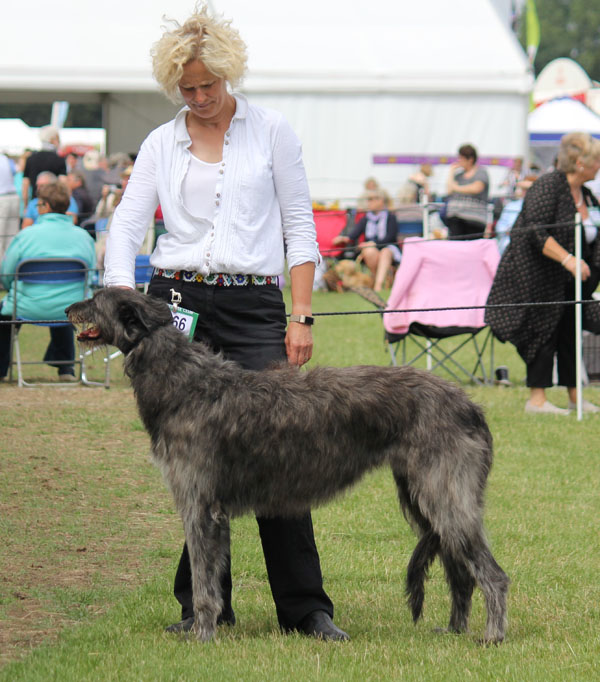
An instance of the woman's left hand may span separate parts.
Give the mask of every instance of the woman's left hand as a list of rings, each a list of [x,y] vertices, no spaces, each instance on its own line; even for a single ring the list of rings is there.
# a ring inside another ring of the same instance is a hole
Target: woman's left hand
[[[312,331],[310,326],[297,322],[290,322],[287,331],[285,341],[287,356],[289,363],[300,367],[309,361],[312,356],[313,344]]]
[[[567,260],[567,261],[563,267],[575,277],[576,275],[576,260],[574,256]],[[590,276],[591,272],[588,264],[581,258],[581,280],[586,281]]]

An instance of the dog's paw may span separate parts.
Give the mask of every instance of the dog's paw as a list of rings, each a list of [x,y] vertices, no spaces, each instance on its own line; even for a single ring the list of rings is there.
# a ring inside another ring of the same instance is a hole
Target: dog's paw
[[[205,643],[210,642],[214,637],[216,629],[214,625],[204,624],[195,622],[192,631],[195,636],[196,640]]]

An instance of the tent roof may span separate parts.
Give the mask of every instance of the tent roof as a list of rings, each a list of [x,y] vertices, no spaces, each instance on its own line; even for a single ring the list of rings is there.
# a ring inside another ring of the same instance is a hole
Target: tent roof
[[[34,149],[38,149],[41,145],[37,131],[29,127],[22,119],[10,118],[0,119],[0,152],[13,155],[20,154],[25,148]]]
[[[581,131],[600,136],[600,117],[580,101],[567,97],[563,97],[546,102],[531,112],[528,116],[527,128],[532,139],[549,139],[548,134],[558,138],[564,134],[570,132]]]
[[[535,81],[532,95],[534,102],[538,103],[564,96],[573,96],[585,93],[591,88],[592,82],[583,68],[574,60],[567,58],[557,58],[548,63],[542,70]]]
[[[248,91],[303,91],[528,92],[532,85],[523,51],[489,0],[427,0],[415,3],[374,0],[361,12],[341,0],[306,0],[302,3],[282,3],[271,0],[215,0],[209,5],[232,20],[249,47],[249,72],[244,89]],[[92,0],[73,3],[68,0],[56,0],[52,3],[20,3],[10,3],[3,11],[3,39],[0,44],[0,89],[20,90],[121,91],[152,91],[157,88],[151,77],[150,46],[160,37],[164,14],[183,22],[190,10],[189,0],[105,0],[100,5]]]

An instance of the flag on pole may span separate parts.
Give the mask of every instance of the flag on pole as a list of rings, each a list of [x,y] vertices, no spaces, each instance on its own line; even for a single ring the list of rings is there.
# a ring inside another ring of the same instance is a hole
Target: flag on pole
[[[69,101],[54,101],[52,105],[51,114],[51,119],[50,123],[54,126],[59,129],[63,128],[65,122],[69,111]]]
[[[530,65],[533,69],[533,65],[540,41],[540,27],[539,20],[535,3],[535,0],[527,0],[526,9],[526,36],[527,52],[529,59]]]

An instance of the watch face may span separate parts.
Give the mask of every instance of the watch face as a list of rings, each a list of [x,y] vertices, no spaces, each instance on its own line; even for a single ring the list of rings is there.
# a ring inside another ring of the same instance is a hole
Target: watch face
[[[299,315],[292,314],[290,317],[290,322],[297,322],[302,324],[311,325],[314,323],[314,318],[310,316],[304,315]]]

